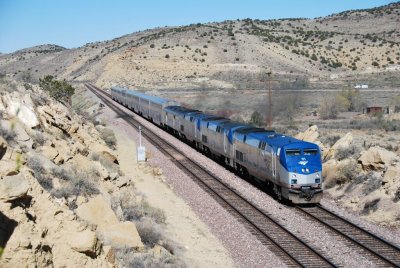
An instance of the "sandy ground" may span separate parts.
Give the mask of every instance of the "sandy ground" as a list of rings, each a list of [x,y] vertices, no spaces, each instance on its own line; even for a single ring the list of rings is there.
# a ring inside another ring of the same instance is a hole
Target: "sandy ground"
[[[152,205],[165,211],[167,225],[165,231],[166,236],[170,239],[179,243],[182,248],[183,258],[190,267],[234,267],[233,262],[228,252],[217,238],[211,233],[207,227],[196,215],[184,201],[174,193],[172,189],[165,183],[162,176],[154,174],[153,169],[148,164],[142,163],[137,164],[136,143],[132,138],[135,131],[129,126],[115,120],[109,120],[109,126],[114,130],[117,140],[117,151],[119,156],[121,169],[126,175],[132,177],[136,188],[145,195],[147,201]]]

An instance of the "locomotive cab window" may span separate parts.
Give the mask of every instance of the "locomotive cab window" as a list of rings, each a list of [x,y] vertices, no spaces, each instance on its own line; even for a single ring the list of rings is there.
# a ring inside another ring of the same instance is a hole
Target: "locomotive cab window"
[[[297,156],[301,154],[301,153],[300,149],[289,149],[285,150],[286,155],[289,156]]]
[[[316,155],[318,154],[318,150],[316,149],[304,149],[304,155]]]

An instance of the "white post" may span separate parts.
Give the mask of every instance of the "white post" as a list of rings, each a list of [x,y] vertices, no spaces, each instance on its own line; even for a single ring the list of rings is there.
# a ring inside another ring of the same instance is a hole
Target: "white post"
[[[140,148],[142,146],[141,139],[141,135],[142,137],[141,132],[141,126],[139,126],[139,144]]]
[[[139,126],[139,147],[137,149],[137,161],[140,162],[146,161],[145,151],[145,147],[143,146],[142,145],[142,133],[141,126]]]

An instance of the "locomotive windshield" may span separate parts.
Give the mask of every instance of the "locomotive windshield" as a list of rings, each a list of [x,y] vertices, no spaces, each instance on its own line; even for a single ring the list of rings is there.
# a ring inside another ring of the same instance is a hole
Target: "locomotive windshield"
[[[304,149],[304,155],[316,155],[318,154],[318,150],[316,149]]]
[[[286,149],[285,151],[287,156],[296,156],[301,155],[301,153],[300,149]]]

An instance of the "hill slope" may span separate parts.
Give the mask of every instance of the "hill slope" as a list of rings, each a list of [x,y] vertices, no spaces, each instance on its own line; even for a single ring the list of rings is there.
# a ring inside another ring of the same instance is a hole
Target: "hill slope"
[[[348,11],[321,18],[307,19],[253,20],[249,19],[175,27],[160,28],[133,33],[109,41],[92,43],[73,49],[64,49],[54,45],[21,50],[11,54],[0,55],[0,68],[6,72],[15,76],[30,79],[28,73],[35,79],[46,74],[51,74],[68,80],[96,82],[99,86],[109,86],[115,84],[148,88],[186,88],[209,87],[247,88],[252,89],[262,87],[261,78],[266,71],[272,71],[275,77],[281,81],[281,87],[338,87],[351,82],[362,82],[374,85],[394,87],[399,85],[400,55],[400,2],[372,9]]]

